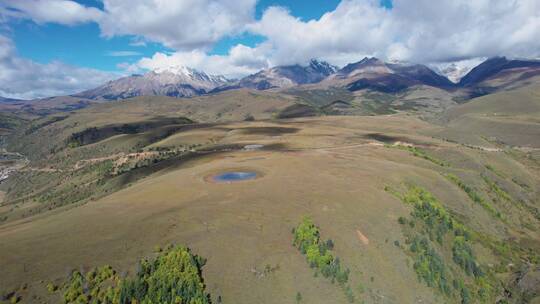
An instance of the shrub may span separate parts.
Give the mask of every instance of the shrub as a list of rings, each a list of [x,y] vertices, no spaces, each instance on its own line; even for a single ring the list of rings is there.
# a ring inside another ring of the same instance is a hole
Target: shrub
[[[345,288],[345,284],[348,282],[349,278],[350,270],[342,267],[340,259],[337,257],[334,258],[330,251],[334,248],[334,243],[331,239],[321,243],[319,229],[309,217],[304,217],[301,223],[295,228],[292,231],[294,235],[293,245],[298,248],[301,253],[305,255],[310,267],[318,269],[315,273],[316,276],[319,271],[326,278],[330,278],[332,282],[337,281],[339,285]],[[346,287],[350,291],[350,286]]]
[[[415,253],[415,258],[413,267],[417,274],[419,279],[424,282],[430,287],[435,287],[445,294],[450,295],[450,288],[448,284],[448,279],[447,270],[441,257],[436,253],[434,249],[430,247],[427,239],[425,238],[415,237],[412,242],[410,248],[411,252]]]
[[[157,257],[152,260],[145,259],[140,261],[136,277],[121,279],[114,270],[108,265],[93,269],[85,275],[78,271],[73,271],[66,286],[63,298],[63,303],[117,303],[121,304],[138,303],[144,304],[157,303],[177,303],[210,304],[210,297],[205,291],[205,287],[201,275],[201,268],[205,263],[204,259],[194,255],[187,248],[179,246],[170,246]]]
[[[456,176],[452,174],[447,174],[446,177],[464,191],[469,197],[472,200],[480,205],[487,211],[495,217],[502,218],[501,213],[496,210],[493,206],[486,201],[471,187],[466,184],[462,181]]]

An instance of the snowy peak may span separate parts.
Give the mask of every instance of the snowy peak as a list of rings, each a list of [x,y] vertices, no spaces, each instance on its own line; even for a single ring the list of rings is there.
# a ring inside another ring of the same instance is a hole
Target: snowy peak
[[[134,75],[111,81],[100,87],[86,91],[76,95],[77,97],[81,97],[93,99],[101,99],[110,100],[126,98],[138,96],[151,96],[156,95],[176,97],[190,97],[208,93],[217,87],[225,85],[231,81],[223,76],[216,76],[207,74],[185,66],[167,66],[169,67],[159,68],[141,75]]]
[[[185,66],[177,65],[171,65],[173,66],[160,67],[153,70],[154,73],[159,74],[165,73],[169,73],[177,75],[192,77],[193,75],[197,73],[197,71],[196,70]]]
[[[330,75],[336,72],[337,67],[333,66],[326,62],[312,59],[307,66],[296,65],[278,66],[264,70],[244,78],[239,81],[239,86],[241,87],[252,88],[261,90],[273,88],[280,88],[291,87],[297,85],[315,83],[319,82]]]
[[[338,69],[337,67],[332,65],[327,62],[323,61],[319,61],[316,59],[311,59],[307,68],[315,72],[328,76],[335,73]]]
[[[451,62],[445,62],[430,64],[430,67],[437,73],[446,77],[451,81],[456,84],[467,74],[475,67],[477,66],[485,60],[485,58],[472,58],[474,59],[469,59]]]
[[[338,71],[337,71],[336,75],[339,77],[351,77],[360,74],[373,74],[392,73],[392,72],[383,61],[379,60],[378,58],[372,57],[370,58],[366,57],[359,62],[349,64],[344,67]]]
[[[437,74],[424,65],[405,63],[386,63],[374,57],[369,58],[367,57],[360,61],[353,63],[347,65],[325,80],[328,83],[345,86],[351,91],[367,89],[392,93],[401,91],[416,85],[426,85],[441,88],[450,88],[454,85],[445,77]]]
[[[147,77],[151,77],[160,78],[166,81],[169,80],[173,82],[184,81],[197,86],[204,87],[216,87],[224,84],[230,81],[225,76],[219,75],[209,75],[203,72],[184,66],[176,65],[172,65],[174,66],[161,67],[153,70],[144,75]]]

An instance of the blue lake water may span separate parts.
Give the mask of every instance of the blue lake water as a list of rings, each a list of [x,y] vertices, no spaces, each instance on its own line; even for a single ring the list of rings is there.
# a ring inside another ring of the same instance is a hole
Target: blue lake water
[[[247,180],[255,179],[257,177],[257,173],[255,172],[245,172],[240,171],[236,172],[227,172],[214,176],[213,179],[216,182],[229,182]]]

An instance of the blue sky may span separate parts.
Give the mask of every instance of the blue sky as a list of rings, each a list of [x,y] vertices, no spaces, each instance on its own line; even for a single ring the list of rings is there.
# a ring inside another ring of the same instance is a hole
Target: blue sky
[[[133,63],[141,58],[151,56],[157,52],[173,52],[174,50],[159,43],[146,42],[144,46],[133,45],[134,36],[117,36],[110,38],[101,37],[98,23],[88,23],[68,26],[53,23],[37,24],[31,20],[14,20],[10,23],[11,33],[19,55],[39,63],[45,64],[54,60],[59,60],[68,64],[98,69],[108,71],[119,71],[118,64],[124,62]],[[293,16],[297,17],[304,21],[319,19],[322,15],[335,9],[340,1],[336,0],[258,0],[256,7],[255,19],[260,19],[264,11],[271,6],[281,6],[287,8]],[[226,54],[230,48],[238,44],[242,44],[253,47],[265,40],[263,36],[246,33],[238,35],[222,38],[210,49],[209,54]],[[76,2],[83,5],[103,9],[103,3],[95,0],[80,0]],[[134,53],[129,56],[112,56],[114,52],[127,51]],[[391,8],[391,0],[383,0],[381,5]]]
[[[168,1],[147,0],[0,0],[0,95],[15,98],[32,98],[74,93],[100,85],[106,81],[127,75],[175,65],[187,66],[212,74],[220,74],[236,79],[276,65],[304,64],[313,58],[324,60],[339,66],[358,61],[367,56],[374,56],[383,60],[419,63],[435,66],[456,64],[465,68],[487,57],[498,56],[540,58],[540,2],[536,0],[499,0],[481,1],[459,0],[183,0]]]

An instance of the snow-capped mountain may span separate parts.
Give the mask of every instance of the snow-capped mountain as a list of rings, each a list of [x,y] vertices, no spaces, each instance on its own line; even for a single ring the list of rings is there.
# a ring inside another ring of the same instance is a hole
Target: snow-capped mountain
[[[255,74],[246,77],[240,80],[237,85],[240,87],[262,90],[273,88],[284,88],[302,84],[314,83],[319,82],[328,76],[336,72],[337,67],[333,66],[326,62],[312,59],[307,66],[296,65],[282,66],[278,66],[268,69],[263,70]]]
[[[513,82],[517,80],[512,77],[508,77],[512,74],[519,75],[521,79],[523,79],[540,74],[540,60],[514,59],[508,59],[505,57],[493,57],[476,66],[468,73],[460,79],[459,85],[465,87],[469,87],[478,85],[489,80],[499,79],[499,82]],[[498,84],[500,87],[501,83]]]
[[[475,67],[477,66],[485,60],[485,58],[475,58],[471,59],[463,60],[451,62],[444,62],[431,64],[429,65],[431,69],[439,74],[444,76],[454,83],[458,84],[460,80]]]
[[[327,85],[342,86],[352,91],[367,89],[389,93],[398,92],[416,85],[426,85],[441,88],[449,88],[455,85],[446,78],[434,72],[426,66],[418,64],[396,63],[387,63],[374,57],[370,58],[367,57],[358,62],[349,64],[339,70],[334,74],[326,78],[323,83]]]
[[[75,95],[73,96],[92,99],[100,99],[113,100],[145,95],[159,95],[175,97],[189,97],[207,93],[217,87],[227,84],[229,80],[223,76],[209,75],[203,72],[183,66],[168,66],[170,67],[156,69],[141,75],[133,75],[108,82],[102,86]]]
[[[472,68],[476,62],[472,60],[432,65],[433,70],[424,65],[399,62],[390,63],[374,58],[365,58],[340,69],[323,61],[312,60],[306,65],[293,65],[272,67],[235,81],[230,80],[223,76],[210,75],[185,66],[170,66],[156,69],[141,75],[132,75],[109,82],[97,88],[73,95],[70,97],[98,100],[113,100],[145,95],[153,95],[177,97],[189,97],[242,88],[265,90],[275,88],[290,88],[298,85],[311,84],[319,84],[323,87],[341,87],[351,91],[357,91],[366,89],[389,93],[396,93],[415,86],[429,86],[447,90],[465,88],[469,89],[483,83],[482,87],[491,86],[482,82],[492,79],[497,79],[511,83],[518,77],[525,78],[540,74],[540,60],[509,60],[503,57],[491,58]]]

